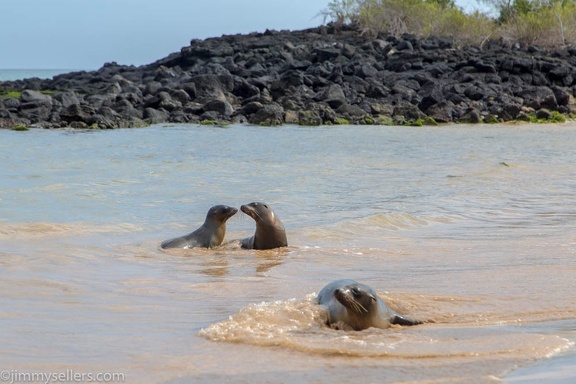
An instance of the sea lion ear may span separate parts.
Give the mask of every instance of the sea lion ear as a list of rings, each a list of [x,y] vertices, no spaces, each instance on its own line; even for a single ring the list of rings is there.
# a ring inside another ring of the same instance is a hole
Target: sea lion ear
[[[273,220],[275,217],[275,215],[273,211],[271,211],[271,216]]]
[[[376,297],[374,295],[370,294],[369,293],[369,297],[374,301],[377,301]]]

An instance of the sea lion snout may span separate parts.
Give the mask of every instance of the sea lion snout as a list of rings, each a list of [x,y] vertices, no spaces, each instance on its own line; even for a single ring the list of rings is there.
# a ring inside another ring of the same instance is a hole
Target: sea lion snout
[[[224,223],[239,210],[236,208],[225,205],[219,205],[212,207],[209,211],[207,215],[206,220],[210,220],[211,219],[217,221],[215,222]]]
[[[230,217],[237,213],[238,211],[238,209],[233,207],[227,207],[226,212],[228,215],[228,217]]]
[[[253,203],[245,204],[240,207],[241,211],[248,215],[254,219],[260,218],[263,216],[258,212],[262,213],[267,211],[272,212],[266,204],[257,202],[251,202]]]
[[[244,204],[246,205],[241,205],[240,210],[245,213],[249,215],[250,215],[251,209],[248,205]]]

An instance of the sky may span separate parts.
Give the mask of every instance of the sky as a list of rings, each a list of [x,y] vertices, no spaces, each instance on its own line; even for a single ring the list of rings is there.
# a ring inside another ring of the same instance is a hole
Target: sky
[[[331,0],[75,0],[0,0],[0,69],[50,69],[91,70],[100,68],[104,63],[113,61],[127,65],[145,65],[160,59],[189,45],[191,39],[213,37],[229,34],[263,32],[267,29],[284,30],[296,30],[314,27],[323,24],[323,18],[318,13],[325,8]],[[466,10],[479,9],[478,0],[456,0],[456,4]]]

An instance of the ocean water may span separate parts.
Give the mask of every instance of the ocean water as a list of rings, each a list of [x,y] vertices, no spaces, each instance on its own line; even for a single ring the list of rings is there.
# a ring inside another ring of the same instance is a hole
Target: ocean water
[[[34,129],[23,133],[0,129],[0,291],[0,315],[3,333],[0,368],[13,377],[27,372],[122,373],[125,382],[144,383],[290,383],[294,382],[431,383],[569,383],[576,381],[576,150],[576,123],[557,125],[456,125],[436,127],[391,127],[369,126],[301,127],[158,125],[147,128],[94,131]],[[201,224],[209,207],[216,204],[239,205],[254,201],[268,202],[286,226],[289,248],[269,251],[241,250],[234,240],[253,235],[255,222],[240,211],[228,221],[225,244],[217,249],[159,250],[160,241],[191,232]],[[430,322],[419,326],[349,332],[332,330],[324,324],[325,313],[313,298],[327,282],[348,277],[372,286],[389,306],[404,314]]]
[[[0,81],[10,81],[19,80],[27,78],[31,78],[36,77],[42,79],[49,79],[57,75],[70,72],[74,70],[66,69],[0,69]]]

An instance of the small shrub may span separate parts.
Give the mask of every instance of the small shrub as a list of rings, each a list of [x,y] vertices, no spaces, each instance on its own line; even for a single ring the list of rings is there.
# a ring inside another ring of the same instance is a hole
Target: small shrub
[[[386,32],[398,37],[405,33],[424,37],[435,36],[452,37],[456,45],[481,45],[489,39],[501,39],[510,44],[520,43],[528,45],[534,44],[546,47],[556,47],[576,44],[576,1],[554,1],[518,0],[510,1],[482,0],[494,4],[500,15],[495,18],[486,13],[478,11],[466,13],[451,0],[332,0],[322,14],[339,24],[358,22],[363,31],[374,35],[380,32]]]
[[[566,121],[566,117],[559,112],[557,111],[552,111],[551,113],[550,120],[551,122],[556,123],[565,123]]]
[[[501,28],[506,39],[526,45],[541,44],[547,39],[549,44],[553,38],[554,19],[549,11],[550,10],[539,10],[539,11],[516,15],[504,24]]]
[[[359,4],[357,0],[332,0],[325,9],[319,12],[319,15],[324,17],[324,24],[328,19],[338,24],[342,25],[348,23],[354,22],[357,17]]]
[[[497,26],[494,20],[478,11],[471,14],[467,14],[456,8],[452,8],[443,12],[438,19],[435,26],[429,33],[439,36],[449,36],[453,37],[455,43],[459,45],[477,45],[481,46],[487,40],[497,35]]]

